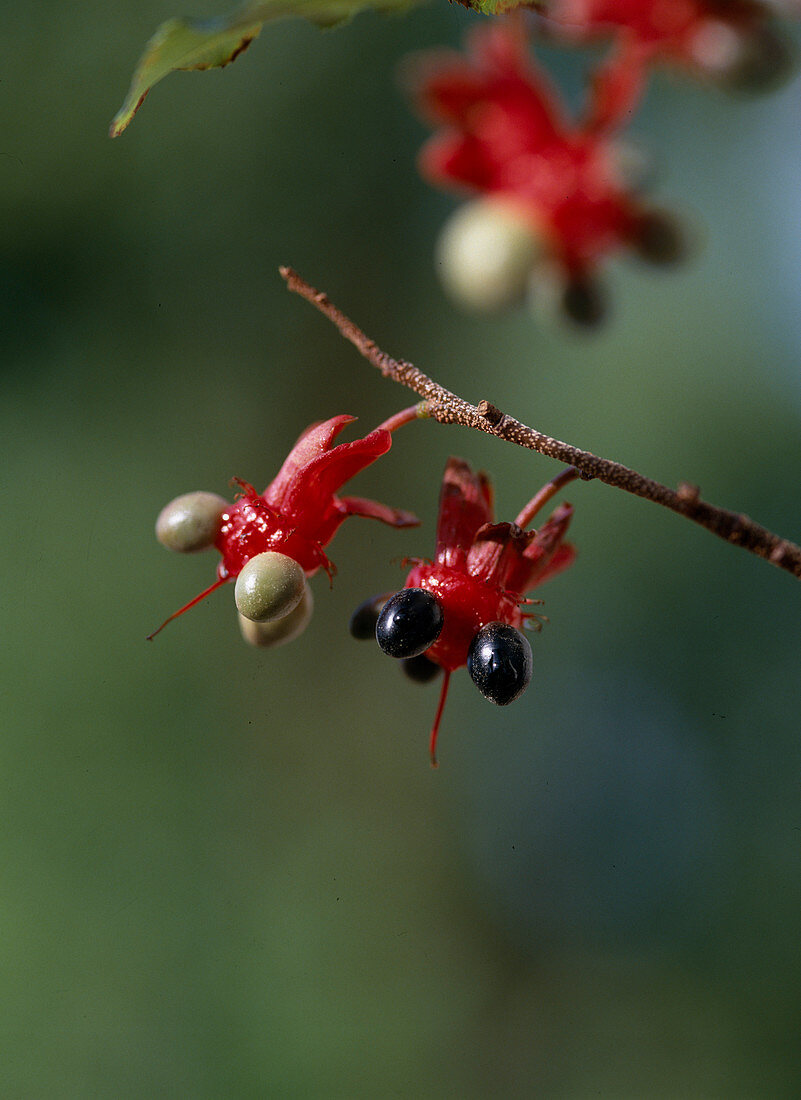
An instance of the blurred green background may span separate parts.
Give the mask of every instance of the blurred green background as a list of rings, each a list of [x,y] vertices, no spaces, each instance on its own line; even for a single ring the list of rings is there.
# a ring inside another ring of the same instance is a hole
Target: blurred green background
[[[659,508],[594,483],[572,487],[577,565],[543,590],[550,623],[534,641],[535,678],[524,699],[504,711],[482,701],[464,673],[454,678],[434,773],[425,752],[438,689],[410,684],[375,647],[350,640],[346,620],[358,601],[402,582],[401,556],[431,554],[440,469],[453,452],[493,472],[500,518],[509,518],[557,467],[547,459],[456,428],[412,424],[352,491],[417,511],[424,528],[400,533],[354,519],[333,542],[336,584],[315,579],[316,618],[301,640],[271,653],[244,646],[226,589],[146,644],[145,635],[213,578],[213,557],[172,558],[154,542],[153,520],[165,501],[196,487],[227,494],[232,474],[265,486],[305,424],[347,410],[365,432],[411,399],[364,364],[312,308],[286,293],[276,267],[290,262],[379,341],[473,401],[485,396],[527,422],[666,482],[695,481],[713,502],[743,511],[790,538],[801,537],[800,83],[768,98],[742,102],[663,75],[653,85],[633,133],[655,157],[655,196],[683,208],[698,227],[699,252],[687,269],[660,276],[626,261],[609,270],[614,318],[591,338],[520,315],[488,320],[461,315],[441,294],[432,265],[433,238],[455,202],[422,184],[414,165],[425,132],[396,88],[396,64],[409,50],[456,43],[477,18],[439,2],[400,20],[365,15],[333,34],[294,21],[271,27],[230,70],[168,77],[119,141],[104,136],[146,38],[174,9],[166,0],[69,6],[50,1],[9,11],[0,98],[2,438],[2,889],[0,1092],[5,1097],[489,1097],[605,1098],[796,1097],[801,1091],[801,851],[798,583]],[[587,58],[547,55],[575,94]],[[220,10],[212,0],[196,0],[195,15]]]

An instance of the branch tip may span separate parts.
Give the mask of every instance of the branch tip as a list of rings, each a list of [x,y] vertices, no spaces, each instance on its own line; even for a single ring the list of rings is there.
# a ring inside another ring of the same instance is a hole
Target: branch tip
[[[497,427],[505,417],[504,413],[490,402],[483,398],[477,405],[477,413],[493,427]]]

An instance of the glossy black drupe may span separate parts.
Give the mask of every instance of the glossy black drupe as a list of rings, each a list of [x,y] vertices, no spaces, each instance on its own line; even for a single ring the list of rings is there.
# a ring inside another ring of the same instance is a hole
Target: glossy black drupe
[[[487,699],[501,706],[511,703],[521,695],[530,681],[532,673],[532,652],[527,638],[519,631],[510,625],[500,622],[493,622],[484,626],[475,636],[469,650],[467,661],[467,668],[470,676],[479,690]]]
[[[565,287],[562,297],[562,311],[576,324],[589,328],[596,327],[604,318],[606,314],[606,307],[601,288],[595,281],[587,277],[576,277]]]
[[[387,600],[386,594],[367,599],[355,609],[349,621],[349,633],[358,640],[371,640],[375,638],[376,626],[380,612]]]
[[[424,589],[405,588],[389,599],[380,614],[376,627],[376,638],[381,649],[388,655],[399,659],[414,657],[425,652],[439,637],[444,621],[442,608],[434,596]]]
[[[688,249],[687,237],[678,219],[669,212],[653,209],[642,214],[637,223],[636,234],[632,244],[637,253],[642,259],[657,265],[669,265],[677,263],[686,257]]]
[[[432,661],[424,653],[402,660],[401,667],[406,676],[413,681],[420,683],[428,683],[441,672],[441,666]]]

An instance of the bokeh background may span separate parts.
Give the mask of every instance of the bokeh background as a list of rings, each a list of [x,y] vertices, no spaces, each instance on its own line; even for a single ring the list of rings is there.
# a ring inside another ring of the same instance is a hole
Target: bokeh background
[[[232,474],[265,485],[306,423],[347,410],[365,432],[411,399],[368,367],[309,306],[286,293],[276,267],[288,262],[325,290],[390,352],[408,358],[471,400],[487,397],[527,422],[667,482],[696,481],[708,498],[798,540],[801,493],[801,82],[762,100],[737,100],[665,75],[655,80],[632,134],[654,157],[654,195],[683,209],[696,227],[697,255],[681,272],[657,274],[628,262],[611,267],[612,320],[590,338],[521,313],[493,320],[464,316],[442,296],[432,265],[433,238],[454,204],[416,176],[415,154],[426,133],[397,89],[396,64],[410,50],[456,43],[478,17],[438,2],[397,20],[366,14],[331,34],[294,20],[266,29],[247,55],[224,72],[170,76],[119,141],[104,136],[145,39],[175,8],[164,0],[66,5],[46,2],[9,11],[0,97],[2,553],[0,1091],[7,1098],[157,1097],[796,1097],[801,1090],[801,743],[799,739],[799,587],[792,578],[660,509],[595,483],[571,487],[578,563],[544,590],[550,623],[534,641],[536,675],[524,699],[504,711],[482,701],[464,673],[454,678],[434,773],[425,751],[438,688],[413,685],[374,647],[348,638],[348,613],[362,598],[401,583],[401,556],[431,553],[440,470],[452,452],[492,471],[503,519],[558,469],[549,460],[457,428],[412,424],[353,490],[419,512],[423,529],[398,533],[354,519],[331,547],[340,571],[332,590],[318,576],[313,626],[290,647],[259,653],[241,643],[229,589],[218,593],[147,645],[145,635],[213,578],[213,557],[172,558],[154,542],[153,519],[166,500],[197,487],[226,494]],[[588,57],[549,51],[546,56],[577,103]],[[213,0],[195,0],[195,15],[219,11]]]

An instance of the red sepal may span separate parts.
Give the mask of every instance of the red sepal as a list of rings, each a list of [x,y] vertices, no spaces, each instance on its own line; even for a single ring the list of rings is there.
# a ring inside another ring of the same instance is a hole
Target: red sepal
[[[477,531],[485,524],[492,521],[493,511],[493,495],[489,480],[483,472],[474,473],[468,463],[461,459],[452,457],[447,462],[440,493],[435,559],[438,564],[457,569],[463,568]]]
[[[393,527],[404,528],[419,526],[421,522],[416,515],[405,510],[390,507],[366,498],[348,496],[339,498],[338,504],[344,509],[345,516],[358,516],[375,519]]]

